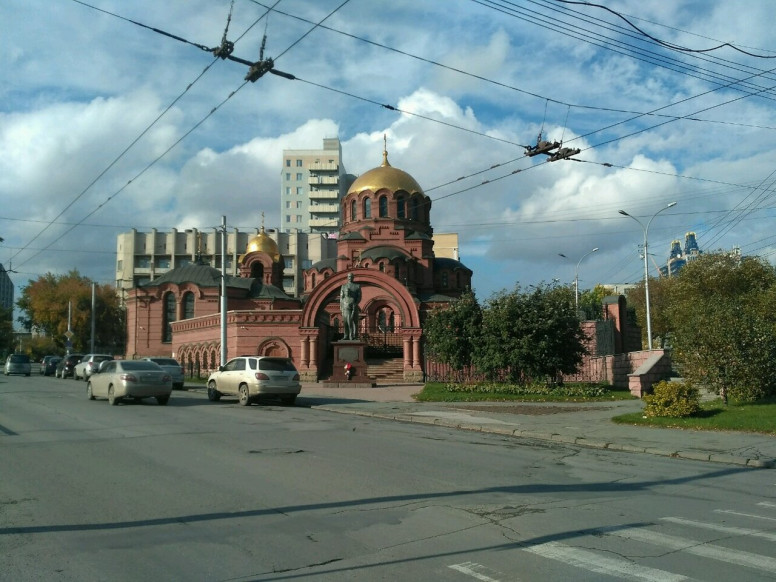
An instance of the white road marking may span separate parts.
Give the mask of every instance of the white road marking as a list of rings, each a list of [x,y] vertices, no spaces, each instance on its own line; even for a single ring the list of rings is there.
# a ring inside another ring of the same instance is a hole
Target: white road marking
[[[669,517],[665,517],[660,520],[678,524],[705,529],[733,535],[759,537],[772,541],[776,541],[776,533],[759,530],[749,529],[695,521],[681,518]]]
[[[722,510],[718,509],[713,511],[717,513],[722,513],[734,515],[756,519],[767,520],[772,521],[776,521],[776,518],[769,517],[757,515],[738,512],[731,510]]]
[[[688,577],[653,568],[636,564],[628,560],[615,558],[593,551],[571,547],[555,542],[548,542],[527,547],[523,550],[595,573],[612,576],[623,577],[632,580],[641,580],[651,582],[677,582],[691,580]]]
[[[473,562],[465,562],[465,563],[450,565],[449,568],[470,576],[482,582],[499,582],[499,580],[488,576],[476,570],[486,569],[486,567]]]
[[[776,503],[764,502],[760,502],[756,505],[772,508],[776,508]]]
[[[766,571],[771,573],[776,572],[776,559],[769,557],[728,548],[709,543],[702,542],[697,540],[687,539],[637,528],[618,529],[614,528],[606,528],[599,531],[605,534],[643,542],[716,560],[723,562]]]

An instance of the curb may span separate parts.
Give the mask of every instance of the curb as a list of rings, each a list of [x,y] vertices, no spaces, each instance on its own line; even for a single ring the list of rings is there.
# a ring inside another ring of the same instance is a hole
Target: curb
[[[343,414],[347,414],[415,424],[422,424],[520,438],[528,438],[569,444],[591,448],[633,453],[639,453],[674,458],[766,469],[776,468],[776,459],[761,459],[697,451],[671,450],[594,440],[589,438],[519,429],[506,428],[502,426],[457,422],[435,417],[422,417],[404,414],[391,414],[339,408],[326,405],[315,406],[316,409]]]

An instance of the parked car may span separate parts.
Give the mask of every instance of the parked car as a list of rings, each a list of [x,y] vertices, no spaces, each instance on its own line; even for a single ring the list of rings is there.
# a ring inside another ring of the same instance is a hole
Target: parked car
[[[86,354],[75,366],[73,372],[73,376],[75,380],[83,379],[88,380],[89,376],[97,369],[102,362],[114,359],[112,355],[104,354]]]
[[[154,397],[159,405],[167,405],[172,391],[172,377],[155,363],[144,360],[112,360],[103,362],[97,371],[93,372],[87,381],[87,396],[91,401],[98,397],[106,397],[111,405],[117,405],[122,399],[131,398],[138,401],[145,398]]]
[[[173,389],[183,390],[184,386],[184,370],[181,364],[173,358],[159,357],[146,357],[145,360],[154,362],[171,375],[173,383]]]
[[[75,365],[83,358],[83,354],[72,353],[64,357],[62,360],[57,366],[55,373],[55,377],[61,378],[63,379],[73,375]]]
[[[24,354],[12,354],[7,357],[5,364],[4,373],[6,376],[14,374],[29,376],[31,375],[31,361],[28,355]]]
[[[40,374],[46,376],[54,375],[56,371],[58,365],[62,360],[63,358],[59,356],[49,355],[43,358],[40,369]]]
[[[39,372],[43,375],[47,375],[49,374],[45,374],[46,368],[46,367],[50,361],[60,356],[51,355],[47,356],[43,356],[40,361],[40,368]]]
[[[287,404],[293,404],[301,390],[300,376],[292,361],[288,358],[264,356],[235,357],[208,377],[208,399],[216,402],[223,395],[233,395],[238,396],[240,404],[246,406],[255,400],[263,397],[276,398]]]

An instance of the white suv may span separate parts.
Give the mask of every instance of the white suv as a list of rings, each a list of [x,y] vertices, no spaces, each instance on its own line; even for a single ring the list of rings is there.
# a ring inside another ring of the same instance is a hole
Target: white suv
[[[75,366],[73,370],[73,378],[77,380],[81,379],[88,380],[92,373],[97,370],[102,362],[112,360],[115,358],[111,355],[107,354],[86,354]]]
[[[292,361],[287,358],[264,356],[245,356],[232,359],[208,377],[208,399],[216,402],[223,395],[238,396],[240,404],[246,406],[260,397],[279,398],[284,404],[293,404],[301,389],[300,376]]]

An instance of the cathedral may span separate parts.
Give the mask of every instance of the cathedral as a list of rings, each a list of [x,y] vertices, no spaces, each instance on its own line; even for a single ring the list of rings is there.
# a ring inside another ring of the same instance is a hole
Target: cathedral
[[[472,271],[455,259],[435,257],[430,217],[431,201],[411,175],[390,165],[384,149],[382,164],[356,178],[341,201],[336,258],[320,261],[304,271],[304,292],[300,298],[291,297],[282,290],[283,265],[279,249],[262,227],[239,258],[239,277],[226,275],[226,356],[272,355],[292,358],[304,382],[324,381],[332,377],[334,346],[343,338],[343,315],[340,311],[340,289],[350,280],[361,288],[356,335],[368,354],[383,361],[390,360],[404,382],[421,382],[424,377],[422,330],[426,314],[457,299],[471,284]],[[127,301],[127,357],[174,356],[188,369],[198,370],[202,376],[217,368],[221,360],[221,271],[209,265],[195,263],[171,270],[160,277],[129,290]]]

